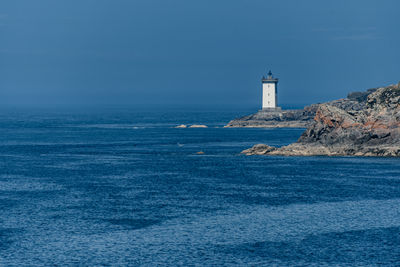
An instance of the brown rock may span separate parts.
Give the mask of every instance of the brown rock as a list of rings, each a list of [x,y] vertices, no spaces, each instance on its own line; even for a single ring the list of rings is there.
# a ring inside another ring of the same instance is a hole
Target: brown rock
[[[296,143],[283,147],[274,149],[270,147],[266,149],[259,145],[242,152],[248,155],[256,154],[309,156],[314,155],[325,155],[334,156],[343,155],[366,156],[400,156],[400,89],[399,85],[392,85],[387,87],[372,90],[365,96],[361,94],[364,102],[355,101],[350,99],[337,100],[319,105],[313,122],[300,137]]]

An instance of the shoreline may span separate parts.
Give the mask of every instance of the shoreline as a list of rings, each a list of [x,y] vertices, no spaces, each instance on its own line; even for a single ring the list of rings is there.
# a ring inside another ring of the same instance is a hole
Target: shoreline
[[[327,103],[319,104],[312,124],[308,127],[295,143],[285,146],[277,148],[262,144],[255,145],[251,148],[242,151],[243,154],[250,155],[271,155],[294,156],[357,156],[400,157],[400,83],[398,84],[380,88],[370,89],[365,92],[349,94],[348,98],[332,101]]]

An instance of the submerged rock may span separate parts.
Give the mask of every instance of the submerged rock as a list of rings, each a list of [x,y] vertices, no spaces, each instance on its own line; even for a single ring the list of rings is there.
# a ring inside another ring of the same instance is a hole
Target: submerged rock
[[[261,146],[257,145],[250,149],[244,150],[242,153],[249,155],[269,154],[270,155],[289,155],[304,156],[319,155],[342,156],[346,155],[361,156],[400,156],[400,84],[367,91],[368,95],[358,94],[356,98],[350,99],[349,98],[330,102],[318,105],[314,121],[301,136],[296,143],[279,148],[262,150]]]

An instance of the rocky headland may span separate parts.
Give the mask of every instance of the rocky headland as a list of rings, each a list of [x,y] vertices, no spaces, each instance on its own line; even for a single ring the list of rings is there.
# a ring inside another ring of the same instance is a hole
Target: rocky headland
[[[247,155],[277,155],[300,156],[326,155],[333,156],[389,156],[396,157],[400,156],[400,83],[398,84],[380,88],[371,89],[365,92],[358,92],[349,94],[347,98],[317,105],[316,111],[313,121],[306,130],[300,137],[297,142],[289,145],[278,148],[262,144],[261,143],[241,152]]]

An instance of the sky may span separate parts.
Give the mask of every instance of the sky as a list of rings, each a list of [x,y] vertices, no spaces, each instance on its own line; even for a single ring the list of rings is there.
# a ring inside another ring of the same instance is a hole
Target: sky
[[[223,107],[228,109],[261,108],[261,77],[270,69],[279,80],[278,89],[279,105],[286,107],[306,105],[345,97],[349,91],[359,91],[400,82],[400,21],[398,17],[400,0],[338,0],[332,1],[308,0],[93,0],[0,0],[0,107],[32,107],[113,106],[154,108],[159,107],[199,107],[204,108]]]

